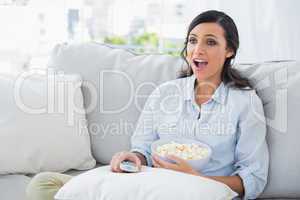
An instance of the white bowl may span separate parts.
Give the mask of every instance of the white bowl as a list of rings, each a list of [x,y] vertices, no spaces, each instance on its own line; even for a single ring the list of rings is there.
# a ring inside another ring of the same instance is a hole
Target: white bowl
[[[201,159],[193,160],[186,160],[192,167],[193,169],[198,170],[202,170],[204,167],[209,161],[211,157],[212,151],[211,147],[208,145],[200,141],[191,139],[183,138],[168,138],[166,139],[160,139],[156,141],[151,144],[151,152],[152,154],[156,152],[157,147],[159,146],[173,142],[175,142],[181,144],[194,144],[198,145],[203,148],[207,148],[208,152],[208,155],[205,157]],[[171,163],[173,163],[175,162],[171,160],[166,158],[166,157],[161,156],[156,153],[161,159]]]

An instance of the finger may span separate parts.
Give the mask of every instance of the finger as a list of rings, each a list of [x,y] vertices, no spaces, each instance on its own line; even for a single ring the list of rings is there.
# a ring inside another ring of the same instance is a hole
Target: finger
[[[110,164],[111,171],[113,171],[114,173],[115,169],[114,171],[115,166],[114,168],[115,164],[115,160],[117,155],[116,153],[115,156],[114,154],[110,162]]]
[[[153,158],[158,165],[160,165],[160,167],[171,169],[175,169],[176,167],[176,165],[174,164],[172,164],[159,158],[158,156],[154,154],[153,157]]]
[[[167,158],[174,161],[178,164],[186,163],[187,162],[183,159],[177,156],[170,154],[166,156]]]
[[[122,171],[119,167],[120,163],[119,165],[120,161],[119,160],[120,158],[118,154],[113,160],[112,163],[112,171],[115,172],[122,172]]]
[[[160,165],[153,159],[152,158],[152,163],[155,168],[160,168]]]
[[[114,171],[117,172],[122,172],[124,171],[120,169],[120,163],[126,159],[126,152],[119,152],[116,156],[114,163]]]
[[[113,161],[114,157],[112,157],[112,159],[110,161],[110,167],[111,171],[115,171],[113,169],[114,159]]]

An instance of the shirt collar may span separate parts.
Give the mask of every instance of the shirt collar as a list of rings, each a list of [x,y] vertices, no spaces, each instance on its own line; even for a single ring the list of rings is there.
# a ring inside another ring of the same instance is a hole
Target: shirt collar
[[[186,78],[185,82],[184,83],[184,90],[183,92],[184,96],[184,100],[194,100],[194,89],[196,78],[194,74],[191,76]],[[212,94],[212,99],[217,102],[224,105],[228,91],[228,87],[222,82],[221,83],[215,91],[213,95]]]

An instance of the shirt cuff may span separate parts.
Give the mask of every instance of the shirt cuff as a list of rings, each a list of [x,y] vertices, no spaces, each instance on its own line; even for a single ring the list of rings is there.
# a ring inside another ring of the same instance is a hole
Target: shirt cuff
[[[144,150],[135,148],[136,149],[131,149],[130,152],[137,152],[142,154],[146,158],[147,166],[152,167],[152,160],[150,154],[148,153]]]
[[[249,170],[245,170],[241,170],[234,173],[231,175],[239,175],[242,180],[244,188],[244,194],[242,198],[241,199],[243,200],[254,199],[257,197],[253,197],[253,196],[255,192],[254,189],[255,191],[254,185],[255,187],[255,182]]]

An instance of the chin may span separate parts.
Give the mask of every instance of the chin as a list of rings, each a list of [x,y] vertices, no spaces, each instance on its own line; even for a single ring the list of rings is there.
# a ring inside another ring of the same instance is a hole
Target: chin
[[[207,78],[207,74],[204,70],[200,71],[199,71],[195,69],[193,69],[193,73],[198,80],[205,80]]]
[[[221,72],[219,73],[220,72],[215,72],[204,70],[198,71],[200,70],[194,70],[193,68],[193,72],[195,76],[198,81],[207,81],[211,82],[213,80],[217,80],[221,79]]]

